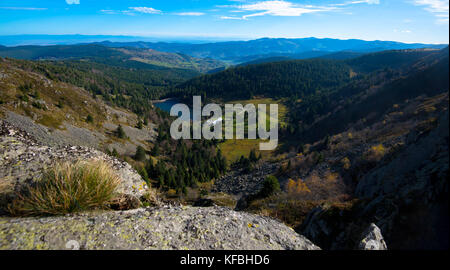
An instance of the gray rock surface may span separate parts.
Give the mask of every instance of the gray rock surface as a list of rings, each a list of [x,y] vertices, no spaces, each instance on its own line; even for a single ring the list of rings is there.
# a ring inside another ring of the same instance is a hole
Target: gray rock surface
[[[407,142],[394,156],[381,162],[358,182],[356,189],[356,194],[361,200],[353,207],[346,211],[320,206],[310,212],[298,231],[313,241],[324,249],[345,249],[358,248],[361,235],[370,223],[375,222],[380,229],[386,242],[391,250],[400,249],[448,249],[448,235],[449,221],[448,208],[449,142],[449,116],[448,111],[444,111],[432,130],[421,133],[414,130],[409,133]]]
[[[238,198],[257,193],[262,189],[263,182],[267,176],[273,173],[277,170],[278,166],[277,164],[269,163],[261,163],[256,165],[253,171],[249,173],[245,173],[241,170],[234,170],[216,180],[212,192],[222,192],[236,196]]]
[[[110,164],[120,178],[121,182],[118,189],[119,193],[133,196],[138,198],[142,196],[148,188],[141,177],[129,164],[91,148],[78,146],[50,147],[37,142],[30,134],[10,125],[4,121],[0,120],[0,184],[10,187],[12,192],[21,190],[24,186],[32,183],[38,179],[44,170],[53,164],[58,161],[95,160],[103,160]]]
[[[292,250],[296,249],[307,250],[315,250],[319,248],[284,224],[272,219],[242,212],[236,212],[227,208],[217,207],[200,208],[188,207],[167,207],[139,209],[126,211],[95,213],[87,213],[67,216],[40,218],[22,218],[18,219],[0,218],[0,249],[16,250],[21,249],[67,249],[71,248],[88,249],[136,249],[193,250],[220,249],[235,250],[239,249],[252,250]]]
[[[363,237],[359,245],[359,249],[362,250],[387,250],[387,246],[381,233],[381,231],[373,222],[365,232],[364,231]]]
[[[17,128],[25,131],[35,138],[39,138],[39,143],[49,146],[61,147],[65,146],[74,145],[90,147],[94,148],[99,146],[99,143],[107,139],[103,134],[83,128],[77,127],[67,123],[63,123],[61,130],[54,130],[40,124],[34,122],[31,118],[9,111],[7,111],[5,121]]]

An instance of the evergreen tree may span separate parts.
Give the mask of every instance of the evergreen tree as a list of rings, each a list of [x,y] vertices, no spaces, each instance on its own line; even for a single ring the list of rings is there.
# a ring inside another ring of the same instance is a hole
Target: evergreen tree
[[[121,125],[119,125],[116,130],[116,133],[117,137],[122,139],[126,138],[126,134]]]
[[[143,127],[143,122],[140,120],[139,120],[136,127],[139,129],[142,129]]]
[[[259,159],[257,157],[254,149],[252,149],[249,155],[249,159],[251,162],[255,162]]]
[[[116,149],[117,148],[113,148],[112,154],[114,157],[118,157],[119,155]]]
[[[161,155],[160,154],[160,150],[158,144],[155,144],[153,148],[152,147],[151,155],[156,157],[157,156]]]
[[[135,153],[134,159],[138,161],[144,161],[146,158],[146,153],[145,149],[141,146],[139,145],[136,150],[136,155]]]
[[[92,115],[90,114],[89,114],[86,119],[86,122],[91,123],[93,123],[94,120]]]
[[[274,176],[271,175],[267,176],[263,183],[263,187],[259,194],[262,197],[267,197],[271,195],[280,190],[280,186],[278,180],[275,176]]]

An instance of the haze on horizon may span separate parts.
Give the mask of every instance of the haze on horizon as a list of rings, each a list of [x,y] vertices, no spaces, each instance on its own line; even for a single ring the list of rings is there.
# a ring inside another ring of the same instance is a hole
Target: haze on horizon
[[[303,38],[307,37],[374,40],[386,40],[410,43],[449,44],[449,0],[329,0],[269,0],[216,0],[212,1],[196,0],[173,0],[169,2],[161,0],[130,0],[126,1],[110,0],[45,0],[37,2],[30,0],[1,0],[0,5],[0,36],[21,35],[103,35],[145,37],[168,41],[181,40],[203,40],[212,41],[235,40],[248,40],[266,37],[275,38]]]

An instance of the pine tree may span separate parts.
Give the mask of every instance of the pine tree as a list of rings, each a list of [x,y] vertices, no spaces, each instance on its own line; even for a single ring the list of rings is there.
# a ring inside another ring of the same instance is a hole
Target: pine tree
[[[145,149],[141,146],[139,145],[137,148],[135,156],[134,155],[135,160],[140,161],[144,161],[146,158],[146,153]]]
[[[257,161],[257,157],[254,149],[252,149],[249,155],[249,159],[251,162],[255,162]]]
[[[91,123],[93,123],[94,120],[92,115],[90,114],[89,114],[86,119],[86,122]]]
[[[139,120],[136,127],[139,129],[142,129],[143,127],[143,122],[140,120]]]
[[[157,156],[161,155],[160,154],[160,150],[158,144],[155,144],[153,148],[152,149],[151,155],[156,157]]]
[[[122,139],[126,138],[126,134],[121,125],[120,124],[117,128],[116,133],[117,137]]]
[[[259,194],[262,197],[266,197],[271,195],[276,192],[280,190],[280,186],[278,180],[275,176],[270,175],[268,176],[267,176],[263,183],[263,187]]]

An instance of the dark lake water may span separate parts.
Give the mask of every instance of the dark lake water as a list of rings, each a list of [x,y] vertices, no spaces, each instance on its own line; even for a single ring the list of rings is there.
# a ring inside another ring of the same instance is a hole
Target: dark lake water
[[[177,104],[182,103],[180,100],[173,98],[175,99],[169,99],[162,102],[154,103],[154,105],[162,110],[168,112],[169,114],[172,107]],[[183,120],[190,121],[188,120],[192,119],[192,110],[189,116],[185,116],[184,115]],[[181,112],[180,111],[179,116],[181,116]]]
[[[181,102],[177,99],[169,99],[165,101],[164,102],[154,103],[154,105],[162,110],[170,113],[170,111],[173,105],[180,103]]]

